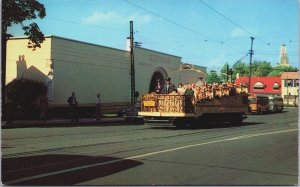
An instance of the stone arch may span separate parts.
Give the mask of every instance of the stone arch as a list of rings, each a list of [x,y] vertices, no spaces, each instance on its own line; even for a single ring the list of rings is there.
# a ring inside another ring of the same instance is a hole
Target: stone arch
[[[152,75],[149,87],[149,93],[154,91],[155,89],[155,87],[158,79],[160,81],[161,85],[164,85],[165,84],[165,80],[168,76],[166,71],[161,67],[159,67],[155,69]]]

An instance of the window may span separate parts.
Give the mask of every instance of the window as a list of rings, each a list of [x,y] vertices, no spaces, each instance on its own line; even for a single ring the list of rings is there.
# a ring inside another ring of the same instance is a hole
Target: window
[[[287,87],[289,86],[290,88],[292,85],[292,80],[288,79],[287,79],[285,80],[284,81],[284,86]]]
[[[273,89],[275,90],[279,90],[280,88],[280,86],[277,82],[273,84]]]
[[[261,82],[256,82],[253,87],[255,89],[264,89],[265,87],[265,85]]]
[[[295,87],[299,86],[299,80],[295,79],[293,80],[291,80],[291,87]]]

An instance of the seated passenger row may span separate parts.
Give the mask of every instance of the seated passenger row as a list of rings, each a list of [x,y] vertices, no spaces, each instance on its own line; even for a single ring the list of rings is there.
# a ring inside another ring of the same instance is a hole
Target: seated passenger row
[[[211,83],[202,82],[202,77],[200,77],[198,82],[194,83],[185,83],[184,86],[181,82],[178,86],[176,90],[175,86],[169,81],[172,79],[168,78],[166,80],[166,84],[163,86],[161,86],[159,80],[154,92],[157,94],[185,95],[193,96],[197,101],[206,100],[211,100],[215,98],[220,98],[226,96],[232,96],[238,94],[244,93],[248,93],[248,88],[242,86],[238,86],[235,84],[229,82],[225,83],[215,83],[209,84]]]

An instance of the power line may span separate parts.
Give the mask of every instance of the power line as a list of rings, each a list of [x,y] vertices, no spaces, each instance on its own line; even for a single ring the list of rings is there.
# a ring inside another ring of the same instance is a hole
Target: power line
[[[217,43],[223,44],[224,42],[217,40],[209,36],[205,35],[202,34],[190,28],[183,25],[177,23],[173,21],[168,18],[162,16],[154,12],[144,8],[138,5],[127,0],[125,0],[123,1],[133,6],[143,10],[153,15],[162,19],[179,27],[193,33],[201,36],[207,38],[211,39],[211,40],[216,42]]]
[[[260,41],[276,51],[278,51],[269,44],[271,43],[266,42],[260,38],[256,36],[247,30],[237,23],[235,22],[231,19],[226,16],[211,6],[203,1],[204,0],[197,0],[200,2],[216,13],[222,17],[229,22],[243,30],[243,31],[247,33],[252,37],[256,37],[254,38]]]

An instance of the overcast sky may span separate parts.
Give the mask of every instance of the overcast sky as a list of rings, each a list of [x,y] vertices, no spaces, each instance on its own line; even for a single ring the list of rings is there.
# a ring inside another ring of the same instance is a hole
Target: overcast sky
[[[129,21],[134,20],[135,41],[142,42],[142,47],[182,57],[183,62],[191,63],[217,70],[226,62],[232,65],[249,52],[251,43],[250,36],[255,38],[253,45],[254,55],[252,60],[264,60],[270,62],[275,66],[279,62],[280,46],[286,44],[290,64],[299,68],[298,48],[299,40],[298,33],[299,25],[298,0],[38,0],[45,5],[47,16],[41,20],[36,20],[45,35],[53,35],[125,50],[126,46],[126,39],[129,35]],[[8,30],[15,36],[24,36],[18,24]],[[243,58],[244,62],[249,63],[249,57]]]

